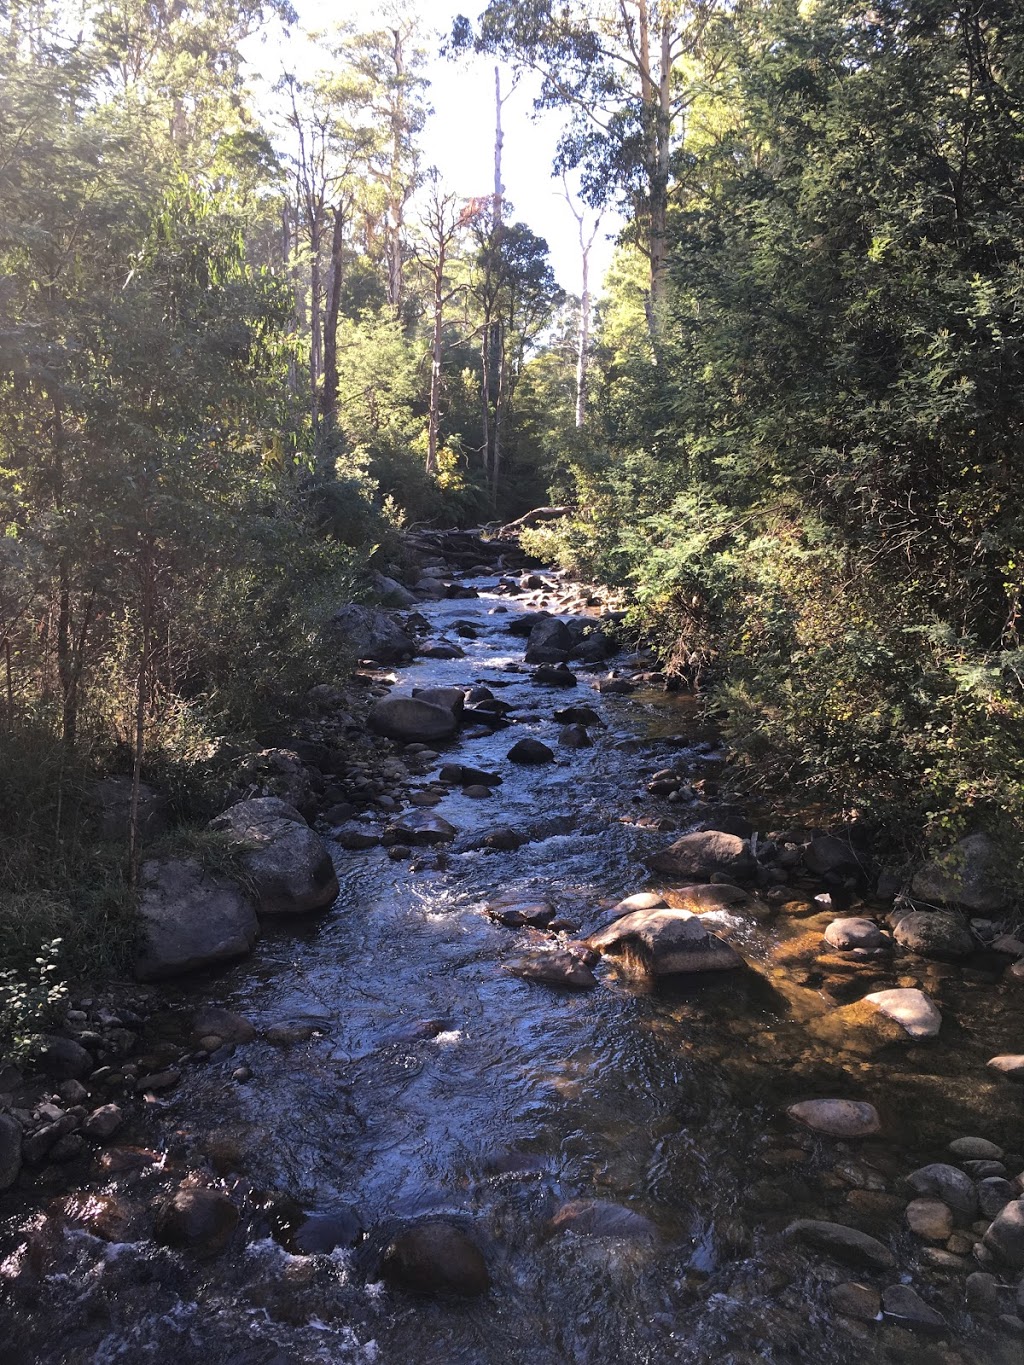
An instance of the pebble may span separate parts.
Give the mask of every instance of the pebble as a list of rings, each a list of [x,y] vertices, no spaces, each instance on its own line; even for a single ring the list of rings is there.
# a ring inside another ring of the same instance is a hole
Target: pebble
[[[800,1102],[789,1107],[786,1112],[793,1118],[814,1130],[833,1136],[850,1138],[866,1136],[880,1132],[881,1124],[877,1110],[870,1103],[841,1099],[817,1099]]]

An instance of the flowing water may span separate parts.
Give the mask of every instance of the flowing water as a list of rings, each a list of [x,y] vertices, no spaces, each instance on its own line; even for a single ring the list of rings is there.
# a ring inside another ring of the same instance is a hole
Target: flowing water
[[[170,990],[169,1037],[200,1003],[222,1002],[262,1027],[283,1022],[315,1025],[311,1039],[285,1047],[255,1041],[225,1060],[189,1068],[179,1087],[150,1106],[132,1136],[160,1159],[133,1171],[95,1172],[85,1193],[114,1195],[141,1211],[194,1168],[217,1172],[245,1213],[231,1250],[204,1263],[143,1241],[100,1240],[81,1230],[43,1235],[42,1191],[31,1192],[4,1231],[10,1308],[3,1361],[272,1365],[358,1361],[403,1365],[561,1365],[578,1362],[989,1361],[1020,1360],[1020,1344],[988,1335],[962,1311],[962,1277],[935,1279],[885,1199],[906,1171],[941,1156],[950,1137],[973,1132],[1019,1147],[1020,1099],[1007,1082],[985,1079],[984,1058],[1019,1046],[1020,1000],[982,971],[974,980],[919,961],[916,976],[943,1004],[942,1041],[865,1056],[837,1052],[809,1037],[806,1018],[835,1002],[787,975],[777,947],[808,925],[738,913],[720,924],[753,967],[650,989],[599,966],[599,988],[573,994],[512,976],[502,965],[550,936],[502,927],[484,914],[485,901],[505,890],[548,898],[587,934],[618,898],[648,887],[640,859],[672,839],[638,819],[680,810],[642,795],[645,779],[668,762],[708,765],[691,700],[654,690],[598,698],[584,672],[574,693],[533,686],[493,595],[425,607],[438,631],[467,618],[481,629],[463,659],[418,662],[399,672],[399,686],[497,684],[518,719],[513,728],[452,744],[444,756],[503,774],[492,801],[450,793],[435,810],[461,831],[444,870],[417,871],[379,849],[336,853],[342,895],[326,916],[268,929],[249,963]],[[951,1322],[945,1339],[832,1317],[827,1307],[829,1282],[861,1277],[795,1253],[779,1232],[796,1215],[847,1219],[892,1241],[902,1269]],[[397,1228],[425,1215],[443,1215],[471,1226],[487,1250],[494,1288],[479,1301],[437,1300],[392,1291],[378,1280],[379,1252]],[[784,1107],[796,1099],[833,1094],[872,1100],[882,1112],[884,1136],[856,1146],[793,1131]],[[272,1215],[285,1198],[309,1213],[353,1212],[366,1232],[354,1249],[318,1256],[291,1255]],[[555,708],[577,701],[595,705],[608,724],[588,750],[557,749],[557,765],[515,768],[504,756],[527,733],[556,746]],[[553,1233],[552,1214],[573,1199],[609,1200],[651,1220],[658,1236],[615,1238]],[[531,836],[518,853],[459,852],[473,835],[502,824]],[[254,1074],[248,1082],[231,1077],[243,1056]]]

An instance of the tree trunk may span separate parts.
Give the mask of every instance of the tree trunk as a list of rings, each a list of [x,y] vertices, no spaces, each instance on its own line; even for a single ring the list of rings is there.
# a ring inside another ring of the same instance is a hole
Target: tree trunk
[[[431,354],[431,374],[428,428],[428,447],[425,472],[432,474],[436,473],[442,369],[442,349],[444,294],[444,270],[446,258],[442,224],[439,231],[438,254],[434,271],[433,312],[433,324]]]
[[[142,571],[141,612],[141,638],[136,697],[133,764],[129,821],[129,879],[131,886],[137,882],[140,848],[139,825],[139,811],[141,776],[145,747],[147,699],[147,684],[150,668],[154,598],[152,545],[148,543]]]
[[[330,426],[336,425],[338,388],[339,379],[337,365],[337,336],[343,275],[342,261],[345,217],[341,205],[335,205],[333,212],[331,251],[331,261],[324,331],[324,365],[322,409],[324,421]]]
[[[402,137],[405,130],[405,103],[401,92],[405,73],[405,61],[403,41],[401,31],[396,29],[392,31],[394,39],[393,55],[396,89],[395,102],[391,118],[392,141],[386,249],[389,302],[397,315],[401,309],[403,288],[402,233],[404,217],[405,192],[401,183]]]
[[[577,392],[575,418],[575,426],[580,429],[585,425],[587,401],[587,389],[591,311],[591,298],[589,284],[589,256],[593,238],[590,243],[584,245],[581,223],[582,272],[581,313],[577,355],[576,382]]]

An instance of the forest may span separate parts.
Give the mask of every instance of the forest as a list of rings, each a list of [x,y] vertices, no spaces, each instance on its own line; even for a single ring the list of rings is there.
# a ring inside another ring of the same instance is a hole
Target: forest
[[[1024,812],[1021,431],[1024,414],[1024,12],[1011,0],[884,0],[870,9],[838,0],[570,0],[497,0],[438,35],[409,7],[390,8],[375,30],[344,22],[319,37],[320,71],[282,77],[268,102],[248,82],[244,43],[267,22],[296,23],[287,5],[193,0],[89,0],[80,7],[7,0],[0,9],[0,793],[3,946],[10,961],[75,928],[81,961],[95,966],[123,928],[140,851],[134,806],[128,847],[96,844],[82,819],[83,791],[104,772],[158,781],[184,821],[205,815],[203,786],[223,756],[297,708],[310,684],[352,667],[323,625],[339,603],[373,596],[366,567],[399,573],[408,527],[497,525],[545,502],[571,513],[523,536],[532,555],[630,594],[629,628],[705,700],[749,792],[788,793],[793,805],[884,830],[892,847],[913,851],[985,828],[1015,857]],[[539,106],[563,119],[555,175],[578,176],[581,265],[594,213],[613,207],[625,222],[609,276],[570,296],[556,281],[544,242],[497,191],[461,201],[421,153],[430,96],[425,67],[440,53],[477,53],[533,80]]]
[[[0,1358],[8,1365],[855,1365],[1022,1365],[1024,1313],[1024,2],[1008,0],[528,0],[220,0],[0,0]]]

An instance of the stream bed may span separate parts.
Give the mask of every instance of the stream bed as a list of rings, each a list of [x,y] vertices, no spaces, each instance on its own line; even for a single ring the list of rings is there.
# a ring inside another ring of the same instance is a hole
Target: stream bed
[[[819,920],[736,912],[721,927],[748,967],[650,986],[599,964],[597,989],[572,993],[511,975],[504,966],[552,936],[496,923],[484,909],[500,892],[550,900],[582,937],[604,924],[618,899],[653,887],[641,860],[678,836],[654,829],[650,816],[673,818],[679,832],[714,815],[648,797],[645,782],[668,763],[708,772],[716,759],[689,697],[650,687],[627,696],[597,695],[585,670],[574,690],[534,686],[507,623],[525,602],[495,597],[480,581],[481,596],[424,606],[437,635],[465,620],[479,628],[460,659],[418,661],[395,671],[397,688],[485,684],[513,708],[512,727],[447,745],[440,757],[502,774],[492,799],[471,799],[455,788],[433,809],[460,832],[439,870],[390,859],[385,848],[334,852],[342,892],[329,913],[268,928],[247,963],[166,987],[168,1035],[210,1001],[245,1015],[260,1031],[284,1023],[313,1036],[282,1046],[259,1039],[198,1067],[136,1117],[127,1141],[150,1156],[94,1168],[79,1198],[120,1198],[140,1213],[142,1236],[120,1239],[66,1226],[24,1249],[57,1191],[19,1191],[20,1205],[4,1226],[6,1326],[0,1361],[105,1365],[298,1365],[345,1361],[401,1365],[640,1365],[650,1362],[930,1362],[1020,1365],[1024,1346],[1008,1329],[966,1311],[962,1273],[922,1263],[921,1244],[902,1223],[901,1177],[944,1154],[950,1139],[975,1134],[1023,1150],[1021,1087],[985,1071],[988,1056],[1021,1049],[1022,995],[985,964],[971,972],[920,959],[871,968],[871,990],[914,979],[942,1008],[940,1039],[863,1054],[815,1038],[807,1021],[857,994],[810,985],[796,949]],[[438,1216],[471,1230],[486,1255],[491,1291],[468,1300],[408,1294],[381,1281],[380,1256],[397,1229]],[[229,1191],[243,1215],[229,1249],[205,1262],[157,1245],[145,1232],[145,1208],[193,1171]],[[783,1228],[797,1216],[849,1222],[891,1245],[900,1267],[886,1276],[844,1268],[783,1238]],[[910,1282],[947,1323],[938,1333],[838,1315],[830,1291],[849,1279],[873,1286]],[[816,1135],[786,1118],[786,1105],[818,1095],[868,1100],[881,1112],[882,1134],[854,1143]],[[295,1254],[281,1228],[308,1214],[352,1226],[351,1245],[320,1255]],[[596,707],[605,723],[588,749],[559,748],[554,709],[580,701]],[[601,1201],[638,1215],[609,1236],[551,1221],[573,1201]],[[549,743],[558,762],[532,768],[509,764],[506,753],[525,734]],[[502,825],[529,836],[518,851],[467,850],[474,837]]]

